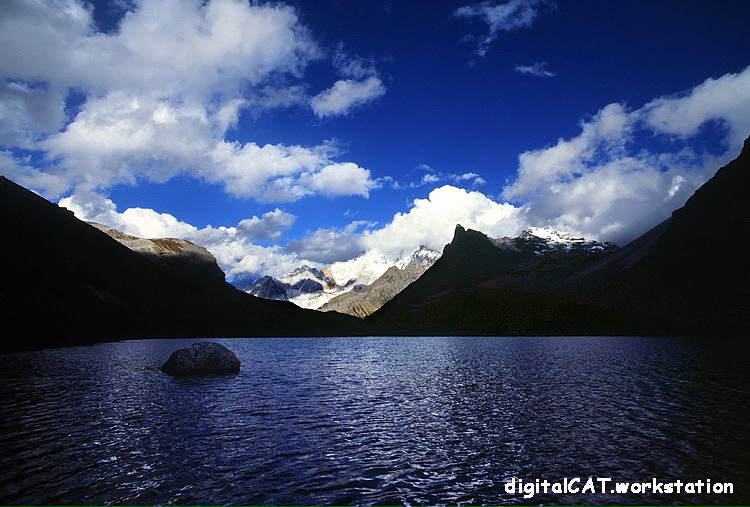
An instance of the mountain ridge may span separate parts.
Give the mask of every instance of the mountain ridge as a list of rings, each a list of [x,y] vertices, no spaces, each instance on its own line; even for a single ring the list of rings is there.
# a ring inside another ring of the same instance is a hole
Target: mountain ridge
[[[226,283],[201,283],[196,280],[187,280],[174,271],[130,249],[105,233],[75,218],[73,213],[50,202],[4,177],[0,177],[0,215],[6,218],[0,225],[5,244],[0,251],[0,264],[3,270],[3,283],[0,287],[0,297],[4,310],[4,318],[0,320],[0,351],[40,348],[126,339],[161,337],[293,336],[350,335],[358,329],[359,319],[334,313],[326,314],[302,309],[285,302],[261,300],[245,294]]]
[[[529,253],[512,256],[516,246],[507,245],[505,255],[491,249],[492,240],[482,233],[457,227],[453,241],[446,247],[440,260],[419,279],[368,318],[371,332],[377,334],[388,330],[406,334],[559,334],[676,335],[733,337],[742,339],[750,325],[750,273],[745,258],[750,248],[750,222],[745,193],[750,186],[750,137],[740,156],[720,169],[672,216],[622,248],[604,255],[592,263],[588,260],[573,270],[552,270],[538,280],[529,280],[528,272],[519,271],[522,265],[539,267]]]
[[[666,220],[619,250],[601,244],[573,241],[559,248],[545,246],[532,236],[494,239],[480,232],[457,226],[452,240],[428,270],[364,320],[346,315],[301,309],[287,302],[264,300],[247,295],[223,281],[215,283],[186,278],[177,271],[131,249],[104,232],[76,219],[73,214],[3,177],[0,181],[0,215],[6,218],[0,226],[5,243],[0,252],[3,279],[0,294],[5,316],[0,322],[0,351],[155,337],[423,335],[668,335],[711,337],[747,346],[746,334],[750,324],[750,268],[745,260],[750,249],[750,222],[746,194],[750,184],[750,138],[739,157],[723,167]]]

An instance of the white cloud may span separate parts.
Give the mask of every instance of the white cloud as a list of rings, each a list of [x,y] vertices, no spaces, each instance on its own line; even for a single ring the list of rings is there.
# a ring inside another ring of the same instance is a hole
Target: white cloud
[[[480,192],[466,190],[449,185],[446,185],[431,191],[426,199],[416,199],[408,212],[395,214],[391,222],[378,230],[367,230],[362,233],[362,243],[366,248],[376,248],[393,258],[411,253],[421,245],[440,251],[452,238],[455,227],[459,223],[465,227],[479,230],[493,237],[498,237],[517,234],[523,228],[523,218],[520,210],[511,204],[496,202]]]
[[[423,175],[421,182],[422,185],[430,184],[439,182],[441,179],[440,177],[433,174],[427,174]]]
[[[93,92],[117,90],[163,97],[181,95],[192,101],[218,95],[235,96],[243,86],[258,84],[274,73],[299,74],[308,61],[318,56],[320,50],[300,24],[293,9],[283,5],[255,5],[229,0],[215,0],[207,3],[175,0],[146,0],[124,17],[117,32],[110,35],[94,33],[91,12],[74,0],[59,0],[47,2],[23,2],[11,0],[2,4],[3,22],[0,30],[5,56],[0,59],[0,71],[17,79],[55,83],[70,87],[81,86]]]
[[[668,97],[657,98],[644,106],[641,113],[646,124],[659,133],[674,135],[684,139],[693,135],[708,120],[719,120],[725,122],[729,128],[727,146],[735,149],[742,144],[750,131],[750,70],[750,66],[743,71],[735,74],[727,74],[716,79],[710,78],[685,94]]]
[[[470,183],[473,188],[487,183],[479,174],[471,172],[463,173],[447,173],[438,171],[426,164],[419,164],[415,169],[426,172],[418,182],[414,182],[407,184],[403,184],[389,179],[392,185],[395,189],[412,188],[416,188],[424,186],[436,186],[437,183],[444,182],[452,182],[459,185]]]
[[[273,211],[264,213],[261,218],[254,216],[249,219],[245,219],[239,222],[237,226],[237,230],[251,241],[270,240],[279,240],[283,231],[289,229],[296,219],[294,215],[288,213],[277,208]]]
[[[318,263],[330,264],[336,261],[345,260],[354,257],[366,249],[359,230],[369,223],[361,221],[355,221],[340,229],[335,227],[325,228],[320,228],[300,240],[292,240],[283,248],[284,252],[291,253]]]
[[[299,180],[308,187],[328,196],[345,195],[360,195],[368,198],[370,189],[377,188],[377,183],[370,179],[370,171],[362,168],[352,163],[348,162],[327,165],[317,172],[307,175],[303,175]]]
[[[461,7],[454,11],[455,16],[470,18],[477,17],[486,22],[489,28],[489,34],[480,40],[476,52],[481,58],[485,55],[491,43],[497,39],[498,31],[511,31],[523,28],[530,27],[544,6],[555,6],[550,0],[511,0],[505,3],[497,3],[486,1]]]
[[[554,77],[556,74],[548,70],[548,66],[547,62],[536,62],[531,65],[515,65],[515,71],[521,74],[526,74],[535,76],[540,77]]]
[[[61,176],[47,171],[42,171],[32,166],[28,157],[17,157],[9,151],[0,151],[0,174],[4,175],[13,181],[25,187],[33,189],[46,189],[48,194],[59,195],[65,191],[69,185],[67,178]]]
[[[0,82],[0,145],[7,146],[13,146],[25,149],[32,149],[38,139],[47,134],[55,132],[62,126],[64,118],[63,110],[64,94],[61,90],[50,90],[34,87],[22,82],[7,82]]]
[[[553,146],[520,154],[517,179],[503,189],[502,197],[521,205],[529,225],[548,225],[586,236],[625,244],[666,218],[721,166],[737,156],[750,129],[750,68],[742,72],[708,80],[680,96],[657,98],[639,109],[630,110],[621,104],[611,104],[601,109],[595,116],[581,124],[581,133],[572,139],[559,141]],[[721,154],[691,148],[691,141],[710,121],[721,122],[724,149]],[[634,140],[649,136],[654,147],[645,148]]]
[[[226,130],[236,126],[240,112],[252,107],[254,112],[309,103],[304,84],[299,83],[305,65],[323,54],[291,7],[280,4],[256,4],[233,0],[144,0],[124,16],[113,34],[96,33],[91,12],[76,0],[53,0],[34,2],[10,0],[0,3],[0,47],[0,143],[8,147],[41,150],[54,162],[42,165],[42,171],[55,176],[44,180],[16,163],[14,171],[24,180],[46,185],[37,188],[50,198],[74,187],[82,191],[141,181],[164,182],[180,173],[223,186],[230,195],[267,201],[291,201],[310,195],[364,195],[377,186],[366,169],[333,160],[337,153],[331,143],[308,147],[224,141]],[[346,98],[332,93],[329,111],[339,107],[341,114],[385,89],[374,76],[355,85]],[[72,89],[86,97],[73,117],[65,118],[65,98]],[[333,171],[345,177],[350,185],[345,187],[328,178]],[[351,73],[365,65],[352,57],[347,67]]]
[[[345,51],[342,42],[337,47],[333,59],[333,64],[343,78],[363,79],[372,76],[377,76],[377,72],[373,61],[352,55]]]
[[[345,115],[353,108],[370,102],[385,94],[386,89],[381,80],[375,75],[362,80],[347,79],[336,81],[333,86],[312,98],[311,106],[315,114],[320,118],[332,116]]]

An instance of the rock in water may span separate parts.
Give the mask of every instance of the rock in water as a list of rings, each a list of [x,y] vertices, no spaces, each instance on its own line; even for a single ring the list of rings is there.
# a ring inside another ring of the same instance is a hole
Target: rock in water
[[[213,342],[199,342],[187,347],[173,352],[170,357],[163,365],[161,369],[165,373],[172,376],[193,376],[238,373],[240,368],[240,361],[233,352],[221,344]]]

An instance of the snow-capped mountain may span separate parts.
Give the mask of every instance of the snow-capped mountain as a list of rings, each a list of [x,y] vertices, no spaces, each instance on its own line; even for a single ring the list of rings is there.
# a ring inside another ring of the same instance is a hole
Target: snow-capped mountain
[[[504,248],[509,247],[524,250],[529,250],[538,255],[548,254],[557,251],[578,251],[597,252],[608,251],[616,249],[616,244],[591,240],[562,231],[547,227],[527,227],[515,238],[504,237],[494,240],[497,245]]]
[[[288,300],[303,308],[339,311],[362,317],[370,314],[417,278],[440,258],[441,253],[422,246],[408,255],[391,261],[379,250],[365,251],[355,258],[334,263],[321,269],[304,265],[286,275],[276,278],[265,276],[248,287],[245,291],[255,296],[267,299]],[[560,252],[602,252],[616,249],[615,245],[586,239],[569,233],[550,228],[528,227],[516,237],[507,237],[491,240],[498,248],[540,256]]]
[[[336,262],[324,269],[336,282],[340,286],[346,286],[352,284],[355,286],[362,286],[369,285],[381,276],[394,263],[389,261],[382,252],[375,250],[369,250],[362,253],[356,257],[345,261]]]
[[[400,269],[420,268],[425,266],[430,267],[441,255],[441,253],[421,245],[418,249],[409,256],[401,260],[396,261],[395,266]]]
[[[303,265],[290,273],[277,279],[281,282],[287,284],[296,290],[301,290],[305,292],[312,292],[316,290],[322,290],[325,288],[334,288],[337,284],[335,279],[325,272],[313,267]]]
[[[334,311],[364,318],[375,312],[402,290],[418,278],[441,257],[441,253],[420,245],[420,248],[407,257],[400,259],[386,270],[384,274],[372,283],[360,289],[356,289],[340,295],[324,304],[320,309],[324,311]]]
[[[332,299],[355,290],[360,290],[371,285],[383,276],[389,268],[395,267],[401,270],[422,268],[420,274],[440,257],[440,253],[423,246],[408,256],[390,262],[382,252],[375,250],[364,251],[358,256],[349,260],[336,262],[322,269],[304,265],[288,274],[277,278],[264,276],[244,291],[256,296],[267,299],[287,300],[307,309],[319,309]]]

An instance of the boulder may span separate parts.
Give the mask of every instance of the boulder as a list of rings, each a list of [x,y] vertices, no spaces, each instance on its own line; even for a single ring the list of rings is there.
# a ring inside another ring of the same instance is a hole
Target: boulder
[[[166,374],[177,377],[189,376],[216,375],[238,373],[240,368],[240,361],[233,352],[221,344],[213,342],[198,342],[189,347],[175,351],[163,365],[161,369]]]

